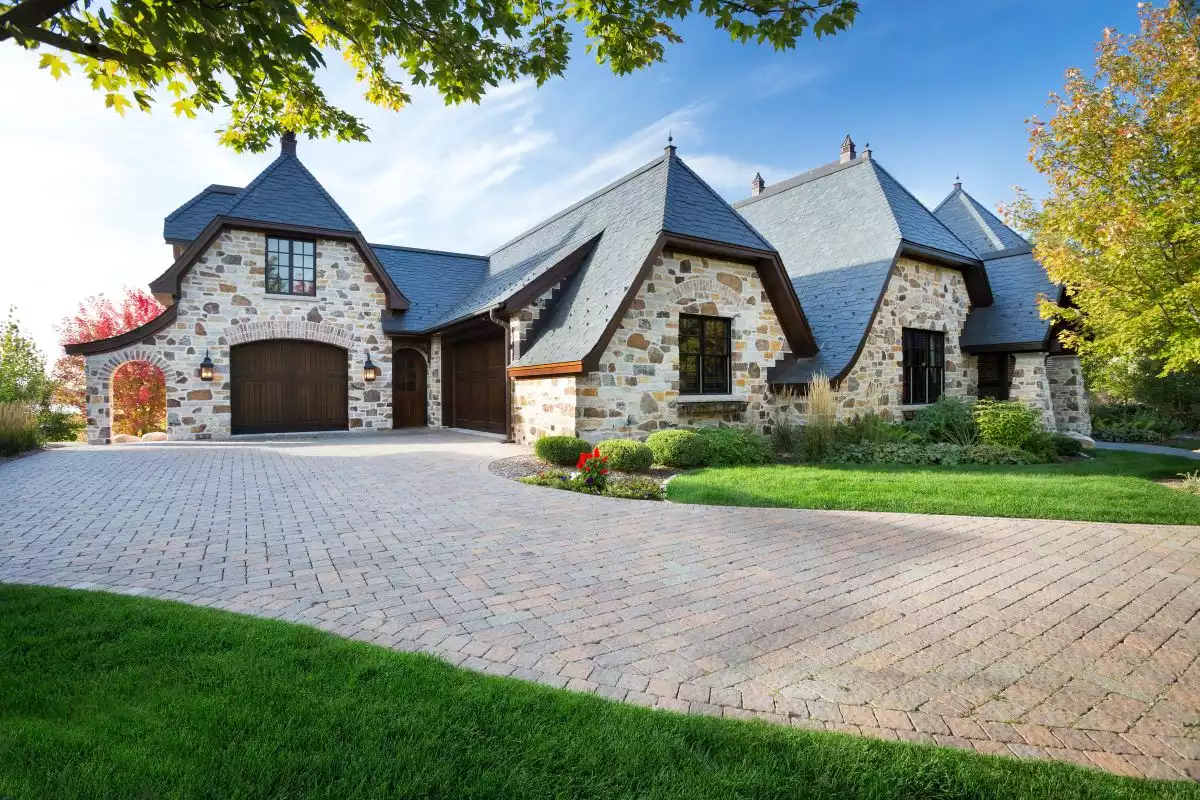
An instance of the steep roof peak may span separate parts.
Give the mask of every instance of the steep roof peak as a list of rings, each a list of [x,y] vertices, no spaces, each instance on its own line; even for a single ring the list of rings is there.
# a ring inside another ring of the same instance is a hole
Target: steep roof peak
[[[237,195],[235,202],[225,212],[226,216],[258,221],[300,225],[337,231],[358,232],[358,227],[296,155],[296,143],[294,134],[287,133],[282,137],[279,155]]]
[[[961,181],[956,179],[953,189],[934,210],[933,215],[982,258],[997,252],[1028,248],[1028,242],[962,188]]]

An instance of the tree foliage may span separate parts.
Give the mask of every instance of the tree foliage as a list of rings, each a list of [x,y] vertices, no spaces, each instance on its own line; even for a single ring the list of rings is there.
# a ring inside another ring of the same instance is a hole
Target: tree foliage
[[[1170,0],[1166,7],[1140,6],[1141,32],[1130,36],[1108,29],[1098,47],[1094,75],[1069,69],[1063,91],[1050,96],[1053,115],[1048,121],[1030,119],[1031,161],[1049,182],[1050,196],[1039,206],[1023,192],[1008,212],[1034,234],[1036,253],[1052,279],[1063,284],[1074,307],[1060,308],[1044,302],[1042,313],[1067,324],[1063,339],[1097,370],[1115,362],[1131,364],[1156,363],[1162,375],[1193,370],[1200,366],[1200,26],[1192,0]]]
[[[45,370],[45,358],[32,339],[21,328],[15,316],[15,311],[10,309],[8,318],[0,332],[0,403],[12,403],[25,406],[34,411],[40,411],[49,403],[52,387]]]
[[[26,48],[48,47],[39,64],[58,78],[72,71],[66,54],[118,114],[133,106],[149,111],[159,93],[169,95],[174,114],[191,117],[201,110],[231,107],[231,123],[221,131],[222,142],[238,150],[261,151],[283,131],[348,140],[366,140],[366,127],[360,119],[331,103],[315,79],[329,53],[340,52],[364,87],[367,101],[394,111],[411,101],[408,85],[433,87],[450,103],[476,101],[500,82],[530,77],[539,85],[565,71],[573,29],[582,29],[590,53],[621,75],[663,60],[666,46],[683,41],[672,25],[690,14],[701,14],[734,39],[790,48],[806,30],[820,37],[848,28],[858,11],[856,0],[387,0],[0,0],[0,41],[9,39]]]
[[[111,379],[113,423],[113,432],[140,435],[150,431],[165,430],[166,405],[165,379],[160,369],[146,362],[137,361],[128,363],[117,369]],[[127,288],[118,304],[103,295],[90,297],[81,302],[74,314],[65,318],[58,329],[63,345],[99,340],[122,334],[152,320],[161,313],[162,307],[150,294],[140,289]],[[62,355],[55,365],[56,401],[77,408],[86,416],[86,382],[84,356]]]

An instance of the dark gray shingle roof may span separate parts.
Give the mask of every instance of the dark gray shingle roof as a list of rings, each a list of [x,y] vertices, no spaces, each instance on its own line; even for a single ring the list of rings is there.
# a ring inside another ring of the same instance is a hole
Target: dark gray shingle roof
[[[242,191],[241,187],[224,186],[215,184],[208,187],[169,214],[164,221],[164,240],[180,242],[189,242],[196,238],[214,217],[226,213],[236,200],[236,196]]]
[[[984,261],[994,299],[992,306],[973,308],[967,318],[961,342],[966,347],[993,346],[1044,341],[1049,331],[1050,322],[1039,317],[1038,298],[1043,296],[1056,301],[1059,291],[1036,260],[1027,241],[995,216],[957,185],[933,213],[961,239],[972,247]]]
[[[816,357],[799,360],[780,378],[781,382],[805,382],[818,370],[831,378],[843,372],[851,363],[867,329],[902,239],[974,260],[974,254],[948,230],[872,158],[861,157],[847,163],[826,165],[773,186],[756,196],[734,206],[779,251],[820,349]]]
[[[387,273],[410,301],[410,308],[398,317],[395,331],[420,331],[431,327],[446,316],[486,275],[488,267],[487,257],[421,249],[372,244],[371,248]]]
[[[346,232],[358,232],[356,225],[294,154],[282,153],[243,190],[226,213],[228,216],[259,221],[306,226]]]

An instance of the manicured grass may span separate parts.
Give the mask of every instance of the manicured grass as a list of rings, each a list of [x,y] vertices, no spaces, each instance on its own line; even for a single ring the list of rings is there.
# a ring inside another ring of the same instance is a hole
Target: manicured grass
[[[673,501],[725,505],[857,510],[1144,523],[1200,524],[1200,498],[1153,482],[1154,478],[1170,478],[1199,466],[1195,460],[1131,452],[1093,451],[1094,459],[1049,465],[929,467],[894,465],[843,465],[713,468],[677,476],[668,486],[668,498]]]
[[[346,641],[308,628],[140,598],[19,586],[0,586],[0,796],[15,798],[657,798],[1200,798],[1194,784],[1137,781],[1063,764],[1000,759],[947,749],[654,711],[531,684],[458,670],[437,659]]]

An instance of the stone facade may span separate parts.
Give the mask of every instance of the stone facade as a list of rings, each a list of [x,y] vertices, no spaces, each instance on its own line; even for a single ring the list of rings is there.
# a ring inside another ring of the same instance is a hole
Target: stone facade
[[[1046,358],[1045,368],[1055,425],[1058,431],[1064,433],[1071,432],[1090,436],[1091,429],[1090,405],[1079,357],[1075,355],[1053,355]]]
[[[889,419],[903,419],[903,363],[902,328],[912,328],[944,332],[945,378],[945,394],[970,399],[975,398],[977,382],[975,358],[960,351],[959,340],[970,306],[964,278],[959,271],[902,258],[898,262],[885,290],[876,315],[857,361],[838,387],[839,419],[848,419],[872,410]]]
[[[512,392],[513,411],[512,416],[514,441],[519,444],[532,445],[540,436],[557,435],[575,436],[577,432],[577,406],[576,389],[577,379],[574,375],[542,378],[526,378],[513,381]]]
[[[265,291],[265,235],[258,231],[224,230],[182,278],[177,319],[171,326],[135,347],[88,357],[89,441],[105,444],[111,437],[109,400],[111,372],[127,360],[146,360],[159,366],[166,375],[168,434],[171,439],[220,439],[230,435],[230,347],[264,339],[302,339],[336,345],[346,350],[349,376],[348,399],[349,426],[353,431],[391,428],[391,345],[381,328],[381,311],[387,303],[384,291],[352,242],[318,239],[316,250],[317,296],[268,295]],[[369,384],[362,379],[362,367],[368,354],[381,371],[379,379]],[[197,368],[207,352],[214,365],[213,381],[201,381]]]
[[[655,262],[600,359],[598,371],[579,377],[576,387],[576,431],[582,437],[593,441],[620,436],[644,437],[658,429],[706,424],[752,424],[760,427],[766,422],[770,403],[766,372],[789,352],[783,331],[753,266],[678,252],[663,252]],[[730,401],[680,402],[678,333],[680,312],[731,318],[732,392]]]
[[[426,381],[427,391],[427,426],[433,428],[439,428],[443,426],[442,415],[442,373],[443,369],[442,346],[442,339],[440,335],[432,335],[430,339]]]
[[[1015,362],[1012,373],[1009,392],[1009,400],[1020,400],[1038,410],[1042,415],[1043,423],[1047,430],[1054,430],[1056,422],[1053,408],[1049,381],[1047,376],[1045,352],[1015,353]]]

